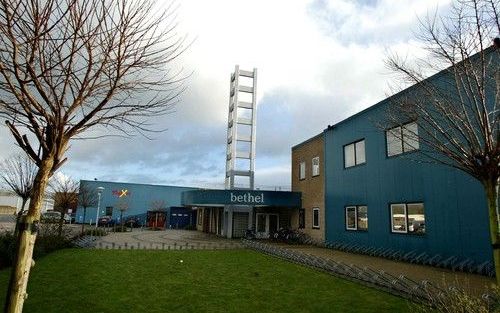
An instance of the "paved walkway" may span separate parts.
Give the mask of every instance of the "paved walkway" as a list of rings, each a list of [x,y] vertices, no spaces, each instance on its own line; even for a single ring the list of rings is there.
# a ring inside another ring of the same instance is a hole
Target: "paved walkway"
[[[155,249],[173,248],[173,249],[181,247],[193,249],[230,248],[239,248],[243,247],[239,240],[232,240],[219,237],[209,234],[197,231],[179,230],[170,229],[162,231],[156,231],[135,229],[131,232],[115,233],[111,232],[107,236],[101,237],[96,241],[96,247],[111,248],[113,244],[117,247],[137,247],[137,246]]]
[[[459,286],[467,289],[474,294],[481,294],[489,287],[495,283],[495,279],[485,276],[460,272],[455,272],[445,269],[390,260],[383,258],[344,252],[335,250],[306,245],[291,245],[276,243],[272,243],[284,248],[313,255],[324,258],[342,262],[349,265],[353,264],[362,267],[367,267],[377,271],[382,270],[394,276],[404,275],[409,278],[418,282],[426,280],[440,286],[449,285]]]
[[[454,272],[450,270],[390,260],[378,257],[350,253],[307,245],[291,245],[269,242],[280,247],[329,259],[342,262],[349,265],[353,264],[359,267],[368,267],[376,271],[382,270],[394,276],[404,275],[409,278],[418,282],[426,280],[440,286],[449,285],[461,286],[476,294],[482,293],[495,282],[494,278],[460,272]],[[135,229],[131,232],[119,233],[110,233],[106,236],[99,238],[96,242],[96,248],[124,248],[137,247],[153,249],[206,249],[229,248],[242,248],[240,240],[231,240],[204,233],[198,231],[174,230],[156,231]]]

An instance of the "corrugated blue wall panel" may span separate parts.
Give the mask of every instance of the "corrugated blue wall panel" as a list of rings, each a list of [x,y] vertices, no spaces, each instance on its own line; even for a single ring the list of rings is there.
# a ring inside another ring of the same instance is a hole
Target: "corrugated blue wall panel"
[[[488,220],[485,196],[480,183],[460,171],[441,165],[417,162],[418,156],[414,153],[391,157],[386,156],[385,134],[376,123],[384,119],[386,102],[325,130],[325,173],[326,237],[328,241],[354,243],[367,246],[385,247],[405,251],[415,250],[445,256],[455,255],[462,258],[470,258],[480,262],[492,259],[488,231]],[[426,234],[422,236],[391,233],[390,202],[424,202],[425,210]],[[346,205],[368,205],[369,228],[367,232],[345,230],[345,209]],[[344,169],[343,146],[364,138],[366,148],[366,163],[352,168]]]
[[[113,218],[119,218],[120,212],[117,208],[120,202],[126,202],[128,209],[123,213],[124,217],[131,215],[145,214],[151,207],[153,201],[163,201],[167,208],[174,206],[181,207],[181,195],[183,191],[194,190],[195,188],[171,186],[167,186],[140,184],[111,182],[97,181],[86,181],[82,180],[80,183],[88,186],[90,190],[97,190],[97,187],[104,187],[101,200],[99,216],[102,216],[107,206],[113,206]],[[85,222],[89,222],[91,218],[95,223],[96,213],[96,207],[87,208],[87,212]],[[79,222],[83,220],[83,209],[79,205],[76,215],[76,221]],[[122,190],[127,190],[127,195],[119,197]]]

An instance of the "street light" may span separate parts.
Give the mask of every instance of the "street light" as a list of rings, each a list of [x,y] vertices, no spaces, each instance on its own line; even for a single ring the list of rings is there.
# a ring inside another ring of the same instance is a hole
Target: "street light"
[[[98,198],[98,202],[96,216],[96,229],[98,226],[98,219],[100,207],[100,201],[101,195],[104,189],[104,187],[97,187]]]

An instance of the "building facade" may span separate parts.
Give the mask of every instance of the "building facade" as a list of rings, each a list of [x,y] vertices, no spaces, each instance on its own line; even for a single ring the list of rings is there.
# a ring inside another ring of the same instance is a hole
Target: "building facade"
[[[485,194],[480,182],[460,170],[444,165],[430,162],[419,151],[427,148],[423,139],[426,134],[416,120],[407,120],[394,124],[388,116],[389,111],[394,113],[394,101],[407,100],[421,94],[420,85],[414,85],[399,93],[376,104],[324,130],[322,134],[315,136],[292,149],[292,187],[294,191],[301,191],[306,220],[304,231],[312,237],[319,238],[307,226],[308,209],[319,206],[320,226],[324,225],[324,238],[327,242],[355,246],[366,251],[390,251],[404,255],[412,255],[439,260],[453,259],[481,264],[492,261],[492,251],[489,235],[489,221]],[[452,71],[444,70],[428,78],[425,83],[449,92],[452,97],[454,79]],[[486,85],[487,105],[494,105],[496,85]],[[313,180],[311,160],[319,155],[319,180]],[[324,222],[321,222],[321,202],[317,194],[324,187]],[[492,55],[493,64],[498,64],[497,55]],[[323,140],[323,155],[317,146]]]
[[[325,149],[325,175],[326,241],[348,243],[367,247],[388,248],[406,253],[438,255],[442,258],[454,257],[482,262],[491,260],[492,254],[489,238],[489,225],[484,192],[479,182],[461,171],[442,165],[420,162],[416,149],[395,149],[391,141],[390,129],[384,130],[375,125],[374,120],[382,120],[388,101],[384,101],[329,128],[324,131]],[[410,124],[403,127],[417,127]]]
[[[302,197],[302,208],[294,212],[292,220],[292,228],[300,230],[312,238],[319,240],[325,240],[325,216],[324,193],[324,182],[325,178],[323,169],[324,157],[324,147],[323,132],[291,148],[292,153],[291,160],[292,167],[291,171],[292,191],[301,193]]]
[[[97,206],[88,207],[85,213],[80,201],[79,205],[77,209],[75,219],[77,223],[95,223],[98,218],[104,216],[110,216],[115,220],[119,222],[120,215],[124,219],[130,216],[138,217],[141,225],[148,227],[161,228],[182,228],[188,225],[196,225],[196,216],[192,210],[185,208],[182,204],[182,192],[195,189],[188,187],[169,186],[129,183],[81,180],[80,185],[91,191],[95,191],[95,197],[98,203],[99,211],[97,210]],[[158,217],[158,212],[164,212],[161,217],[162,225],[157,225]],[[103,188],[99,197],[98,192],[99,186]],[[162,218],[166,216],[166,221]]]

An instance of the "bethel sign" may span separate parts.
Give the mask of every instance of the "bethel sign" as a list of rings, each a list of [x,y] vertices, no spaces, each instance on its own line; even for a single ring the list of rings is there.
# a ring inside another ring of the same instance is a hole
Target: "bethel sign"
[[[244,194],[240,194],[236,195],[232,192],[230,194],[231,203],[255,204],[264,203],[264,194],[260,192],[260,195],[253,195],[249,192]]]

